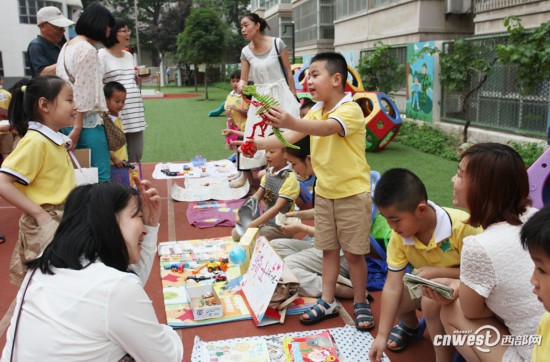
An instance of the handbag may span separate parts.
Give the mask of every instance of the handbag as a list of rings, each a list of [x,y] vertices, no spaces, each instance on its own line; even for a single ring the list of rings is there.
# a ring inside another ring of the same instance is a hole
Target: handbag
[[[276,287],[272,297],[270,301],[269,307],[274,309],[281,310],[285,308],[298,298],[298,293],[300,284],[297,278],[294,274],[290,268],[283,264],[283,271],[279,281]]]
[[[108,145],[110,151],[114,151],[118,150],[123,147],[126,143],[126,139],[123,131],[119,128],[114,123],[106,112],[101,112],[100,115],[103,121],[107,140]]]
[[[82,168],[80,164],[73,151],[70,149],[69,154],[77,168],[75,169],[76,183],[77,185],[92,184],[98,183],[98,168],[92,167],[94,168]]]

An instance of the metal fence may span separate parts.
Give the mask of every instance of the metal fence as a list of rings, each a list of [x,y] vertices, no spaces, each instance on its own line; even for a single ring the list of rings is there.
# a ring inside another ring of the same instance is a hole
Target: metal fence
[[[444,89],[446,84],[442,84],[442,95],[441,110],[442,120],[462,124],[470,119],[472,125],[484,128],[510,132],[538,137],[545,137],[547,131],[550,103],[550,82],[543,82],[532,94],[521,95],[519,91],[517,66],[505,66],[497,62],[492,68],[486,80],[481,87],[470,96],[464,113],[461,112],[461,106],[468,90],[450,92]],[[492,37],[469,40],[494,50],[496,45],[507,41],[507,37]],[[452,52],[452,42],[444,43],[444,51]],[[479,77],[471,80],[469,89],[473,88],[479,81]],[[495,56],[489,52],[487,56]]]

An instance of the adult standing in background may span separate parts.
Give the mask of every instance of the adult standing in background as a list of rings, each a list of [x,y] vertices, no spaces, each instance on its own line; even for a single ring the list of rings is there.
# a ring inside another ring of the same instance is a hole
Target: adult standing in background
[[[103,66],[95,47],[107,39],[116,21],[108,9],[98,3],[92,3],[84,9],[76,24],[75,29],[77,36],[64,45],[60,53],[56,70],[57,75],[73,84],[74,101],[77,112],[73,128],[64,129],[71,139],[73,147],[80,148],[89,148],[91,152],[91,165],[98,168],[98,177],[100,182],[110,181],[110,155],[103,123],[99,112],[106,112],[107,108],[103,90]]]
[[[281,107],[294,116],[298,117],[300,105],[296,98],[296,91],[289,62],[288,51],[284,42],[279,38],[275,38],[265,34],[265,30],[270,28],[265,20],[253,12],[241,18],[241,30],[244,40],[251,42],[241,50],[241,77],[237,89],[237,93],[242,93],[242,87],[247,85],[249,81],[253,81],[258,93],[274,97],[279,103]],[[257,108],[251,104],[249,109],[245,129],[245,138],[251,135],[253,125],[261,121],[261,117],[256,114]],[[239,168],[245,170],[259,166],[253,164],[247,167],[251,160],[239,155]],[[257,158],[265,155],[265,151],[257,151]],[[267,136],[272,132],[269,126],[264,135]],[[253,136],[258,138],[258,133]]]
[[[29,43],[27,50],[27,55],[30,66],[32,77],[49,74],[56,75],[56,64],[60,51],[66,40],[64,36],[65,28],[76,23],[66,18],[58,8],[53,6],[48,6],[40,9],[37,13],[37,24],[41,33]]]
[[[143,131],[147,126],[144,115],[144,110],[143,101],[140,90],[138,86],[137,76],[134,59],[131,53],[126,50],[129,46],[131,33],[126,22],[122,19],[116,18],[115,23],[108,38],[104,42],[105,48],[99,50],[98,54],[104,65],[103,83],[107,83],[112,81],[116,81],[122,84],[126,88],[127,94],[125,105],[120,114],[127,142],[128,157],[129,162],[140,162],[143,154],[144,142]]]

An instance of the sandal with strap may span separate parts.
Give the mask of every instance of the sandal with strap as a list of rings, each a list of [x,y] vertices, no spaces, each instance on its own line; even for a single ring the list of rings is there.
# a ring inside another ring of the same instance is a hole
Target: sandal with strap
[[[340,307],[336,300],[330,304],[323,300],[324,299],[319,298],[316,305],[314,305],[311,309],[306,311],[305,313],[309,318],[306,319],[302,316],[299,318],[301,323],[307,325],[312,325],[322,321],[326,319],[333,318],[339,315],[339,311]]]
[[[397,347],[391,347],[387,346],[388,349],[393,352],[399,352],[405,349],[410,341],[416,334],[419,328],[418,327],[414,328],[409,327],[405,325],[403,321],[399,321],[398,324],[393,327],[390,334],[388,338],[392,341],[396,343]]]
[[[353,305],[355,320],[355,326],[357,330],[362,331],[369,331],[373,329],[375,325],[370,303],[360,302],[362,303],[356,303]],[[362,322],[370,323],[369,325],[363,326],[358,325]]]

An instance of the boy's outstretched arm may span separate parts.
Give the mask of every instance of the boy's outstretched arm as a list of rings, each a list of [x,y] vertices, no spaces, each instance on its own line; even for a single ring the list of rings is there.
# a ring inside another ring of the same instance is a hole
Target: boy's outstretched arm
[[[271,149],[283,147],[283,144],[273,135],[263,138],[256,138],[252,140],[257,149],[263,150],[267,149]],[[308,135],[290,130],[285,130],[282,134],[285,139],[290,143],[293,144],[297,142]],[[247,141],[246,139],[243,141],[232,141],[231,144],[232,145],[242,146]]]
[[[285,128],[299,132],[307,135],[322,136],[329,136],[337,133],[343,135],[342,125],[337,120],[330,118],[327,120],[306,120],[295,117],[281,108],[276,106],[271,106],[267,116],[269,123],[272,127]]]
[[[370,361],[380,361],[386,348],[388,338],[391,332],[398,309],[404,287],[403,282],[403,277],[405,273],[405,269],[398,271],[393,271],[389,270],[382,294],[380,318],[379,328],[377,336],[371,346],[369,357]]]

